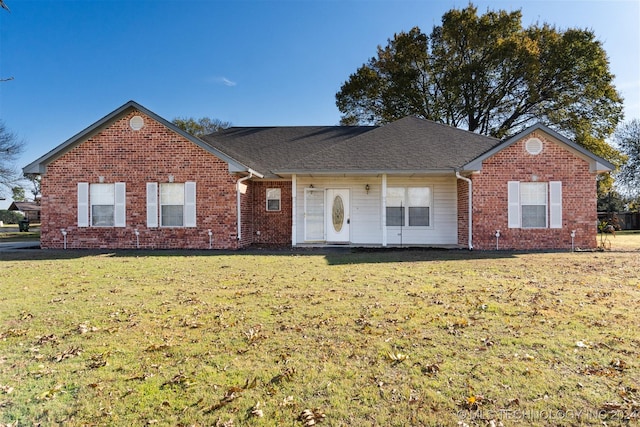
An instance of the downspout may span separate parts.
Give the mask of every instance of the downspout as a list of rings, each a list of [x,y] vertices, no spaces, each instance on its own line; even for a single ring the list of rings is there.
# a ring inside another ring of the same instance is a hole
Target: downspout
[[[472,180],[468,178],[464,177],[456,170],[455,172],[457,178],[467,182],[468,184],[468,223],[469,221],[468,228],[468,249],[471,250],[473,249],[473,244],[472,239],[473,233],[472,228],[473,224],[472,207]]]
[[[237,240],[240,241],[242,236],[241,223],[241,193],[240,189],[242,182],[252,178],[254,175],[260,178],[264,176],[256,172],[251,169],[248,169],[249,175],[245,177],[239,179],[236,184],[237,196]]]

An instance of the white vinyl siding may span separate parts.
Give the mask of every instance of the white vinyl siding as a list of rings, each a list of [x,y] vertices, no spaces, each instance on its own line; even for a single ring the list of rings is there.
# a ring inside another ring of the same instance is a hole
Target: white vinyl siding
[[[297,176],[296,188],[298,204],[294,214],[297,225],[295,241],[299,243],[314,243],[324,240],[327,204],[315,203],[313,212],[305,209],[305,196],[309,197],[308,190],[319,196],[327,189],[336,188],[349,189],[351,197],[350,210],[350,243],[356,245],[382,245],[386,243],[390,245],[408,244],[417,245],[456,245],[458,241],[457,200],[457,183],[455,177],[401,177],[387,176],[387,188],[418,188],[427,187],[431,189],[431,205],[429,211],[430,226],[403,226],[401,236],[399,226],[389,228],[385,225],[388,221],[385,217],[389,203],[383,204],[383,180],[381,175],[376,176],[340,177],[307,177]],[[324,213],[324,222],[316,217]],[[387,230],[385,243],[382,230]],[[408,224],[407,212],[405,212],[405,223]],[[314,230],[305,228],[308,223]]]

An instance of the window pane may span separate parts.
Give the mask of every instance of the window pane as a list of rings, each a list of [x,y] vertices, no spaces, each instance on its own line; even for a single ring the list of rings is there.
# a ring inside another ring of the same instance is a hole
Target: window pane
[[[404,201],[405,188],[400,188],[388,187],[387,190],[387,194],[386,205],[392,207],[398,207],[406,205]]]
[[[521,205],[546,205],[546,190],[547,186],[546,183],[520,183],[521,197]]]
[[[430,206],[430,190],[427,186],[422,188],[408,188],[408,206],[425,207]]]
[[[113,205],[115,198],[114,184],[90,184],[90,201],[92,205]]]
[[[429,207],[409,207],[408,214],[409,212],[409,226],[429,226]]]
[[[522,228],[542,228],[546,227],[546,206],[542,205],[521,205],[522,213]]]
[[[114,205],[92,205],[91,210],[92,208],[92,226],[103,226],[105,227],[114,226]]]
[[[267,189],[266,195],[267,199],[267,211],[280,211],[281,190],[279,187],[274,189]]]
[[[163,205],[161,208],[161,226],[184,226],[183,217],[184,209],[183,205]]]
[[[267,199],[278,199],[278,201],[281,197],[281,189],[279,188],[275,188],[271,189],[267,189]]]
[[[280,200],[276,200],[275,199],[271,200],[267,200],[267,210],[272,211],[279,211],[280,209]]]
[[[180,183],[165,183],[161,184],[160,199],[160,203],[168,205],[184,205],[184,184]]]
[[[404,207],[389,207],[389,205],[386,209],[386,226],[404,226]]]

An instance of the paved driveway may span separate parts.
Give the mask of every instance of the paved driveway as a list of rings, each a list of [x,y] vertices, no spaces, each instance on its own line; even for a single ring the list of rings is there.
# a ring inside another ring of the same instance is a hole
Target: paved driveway
[[[39,241],[30,240],[32,241],[12,242],[0,242],[0,252],[12,251],[14,250],[39,248],[40,246]]]

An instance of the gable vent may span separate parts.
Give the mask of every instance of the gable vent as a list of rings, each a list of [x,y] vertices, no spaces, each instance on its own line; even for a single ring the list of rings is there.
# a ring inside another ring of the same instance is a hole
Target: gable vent
[[[531,138],[527,140],[525,144],[525,148],[528,153],[532,155],[536,155],[540,153],[543,149],[543,145],[541,140],[537,138]]]
[[[130,119],[130,127],[135,131],[141,130],[144,125],[144,121],[142,117],[140,116],[135,116]]]

